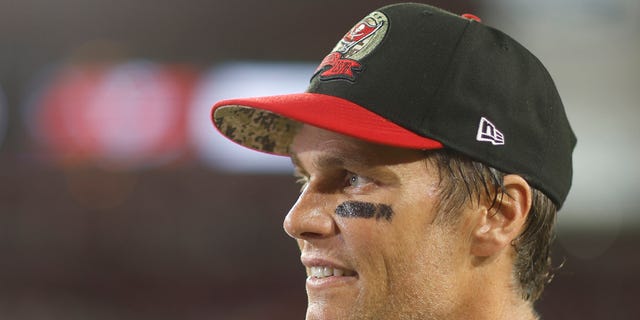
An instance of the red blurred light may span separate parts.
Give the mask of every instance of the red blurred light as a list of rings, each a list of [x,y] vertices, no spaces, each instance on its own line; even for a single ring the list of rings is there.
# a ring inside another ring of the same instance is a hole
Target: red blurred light
[[[180,66],[170,66],[138,61],[119,64],[90,64],[70,65],[61,69],[52,76],[37,102],[31,119],[41,143],[54,158],[65,163],[96,162],[113,166],[132,168],[164,164],[184,157],[187,152],[186,133],[186,111],[197,74],[191,69]]]

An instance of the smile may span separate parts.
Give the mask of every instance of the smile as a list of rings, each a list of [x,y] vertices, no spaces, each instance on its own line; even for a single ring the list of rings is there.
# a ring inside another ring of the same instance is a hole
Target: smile
[[[335,277],[348,276],[354,276],[355,272],[354,271],[337,268],[334,268],[326,266],[312,266],[308,268],[308,276],[311,278],[325,278],[335,276]]]

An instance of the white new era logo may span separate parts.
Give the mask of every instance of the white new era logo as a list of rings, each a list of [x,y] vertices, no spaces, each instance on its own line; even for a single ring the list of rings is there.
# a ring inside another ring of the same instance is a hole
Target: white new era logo
[[[490,142],[494,145],[504,145],[505,142],[503,134],[493,125],[490,121],[483,117],[481,117],[476,139],[479,141]]]

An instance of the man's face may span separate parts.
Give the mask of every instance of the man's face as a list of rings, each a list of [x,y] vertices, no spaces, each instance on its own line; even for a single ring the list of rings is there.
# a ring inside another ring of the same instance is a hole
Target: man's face
[[[469,276],[464,270],[468,262],[468,246],[469,232],[464,230],[464,222],[453,225],[434,222],[438,197],[438,170],[425,161],[422,151],[397,148],[373,144],[310,126],[303,126],[292,144],[292,159],[305,184],[298,200],[286,217],[284,224],[286,232],[297,240],[308,277],[306,283],[308,298],[307,319],[427,319],[446,318],[463,303],[460,298]]]

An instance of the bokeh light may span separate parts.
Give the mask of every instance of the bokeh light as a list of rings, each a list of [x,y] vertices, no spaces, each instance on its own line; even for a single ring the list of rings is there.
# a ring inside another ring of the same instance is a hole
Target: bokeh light
[[[65,164],[92,163],[104,166],[125,169],[141,168],[161,165],[182,159],[188,155],[186,139],[186,109],[197,74],[192,69],[182,66],[163,65],[141,60],[118,63],[85,63],[64,65],[51,72],[27,108],[27,126],[46,156]]]

